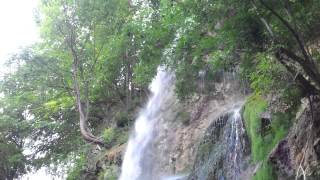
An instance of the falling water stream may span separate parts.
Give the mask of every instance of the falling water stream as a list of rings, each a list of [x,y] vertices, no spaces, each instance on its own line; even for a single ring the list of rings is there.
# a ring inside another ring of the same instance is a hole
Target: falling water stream
[[[166,102],[167,98],[171,97],[170,93],[173,93],[172,89],[174,76],[170,73],[166,71],[162,68],[158,68],[157,76],[153,80],[149,88],[152,94],[149,100],[144,109],[140,114],[135,123],[133,131],[128,143],[122,166],[122,170],[120,180],[142,180],[161,179],[153,170],[154,163],[152,160],[154,155],[150,152],[150,148],[152,148],[152,140],[155,135],[155,125],[161,117],[161,110]]]
[[[242,159],[243,145],[241,141],[241,138],[245,132],[240,113],[240,109],[239,108],[235,108],[232,113],[232,115],[229,119],[231,124],[231,132],[230,134],[228,143],[229,147],[229,159],[231,166],[233,179],[237,180],[241,172],[239,164]]]

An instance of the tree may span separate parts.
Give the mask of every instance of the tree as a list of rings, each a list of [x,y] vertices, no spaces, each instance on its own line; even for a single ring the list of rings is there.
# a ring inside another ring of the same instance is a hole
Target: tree
[[[308,30],[303,27],[304,22],[299,21],[299,19],[294,19],[297,15],[305,12],[303,6],[314,6],[318,7],[319,3],[311,1],[309,2],[295,2],[285,1],[281,7],[277,6],[273,3],[267,3],[263,0],[259,0],[260,5],[262,9],[263,8],[271,15],[275,18],[274,21],[279,21],[280,25],[288,32],[288,36],[291,36],[289,40],[295,44],[294,49],[298,50],[298,54],[292,51],[290,45],[288,46],[287,42],[283,42],[282,37],[274,33],[271,27],[270,23],[267,22],[264,17],[260,17],[269,33],[273,42],[279,46],[275,48],[275,55],[281,64],[285,66],[290,73],[295,76],[295,80],[303,86],[306,92],[312,93],[319,93],[320,89],[320,73],[318,67],[307,46],[302,34],[298,31],[300,30],[305,32],[301,32],[306,34]],[[319,14],[317,12],[309,11],[310,18],[320,18]],[[308,24],[308,28],[313,29],[312,24]],[[292,12],[293,9],[298,9],[301,11]],[[254,5],[258,2],[252,1]],[[285,13],[288,17],[286,20]]]
[[[52,43],[59,44],[58,48],[50,46],[51,50],[55,49],[61,53],[65,59],[61,59],[61,61],[69,61],[72,71],[71,77],[73,86],[73,93],[75,98],[80,121],[80,130],[81,134],[86,141],[97,144],[103,145],[102,139],[95,136],[91,133],[88,126],[88,122],[90,110],[90,95],[93,84],[93,80],[97,74],[101,72],[98,68],[103,68],[101,67],[96,67],[106,58],[104,52],[110,36],[118,30],[118,24],[112,24],[115,26],[107,26],[106,21],[110,22],[115,20],[121,23],[123,17],[118,18],[117,13],[122,13],[120,10],[116,11],[111,8],[116,7],[116,10],[122,7],[121,2],[113,1],[102,2],[102,1],[89,2],[85,1],[70,2],[52,1],[48,1],[43,4],[43,12],[45,16],[42,23],[44,29],[43,33],[50,36],[43,37]],[[94,11],[91,15],[87,12],[91,7]],[[61,47],[67,48],[67,50],[62,50]],[[60,17],[56,19],[51,18],[58,16]],[[109,8],[107,10],[103,8]]]

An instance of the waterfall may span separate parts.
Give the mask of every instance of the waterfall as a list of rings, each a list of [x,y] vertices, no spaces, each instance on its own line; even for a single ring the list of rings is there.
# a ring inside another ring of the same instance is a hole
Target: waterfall
[[[242,102],[239,102],[238,104],[232,107],[228,110],[220,114],[220,115],[210,126],[207,130],[206,134],[201,143],[200,148],[198,152],[196,161],[188,179],[189,180],[197,179],[198,180],[216,179],[223,180],[234,180],[245,179],[243,173],[248,164],[247,153],[246,148],[247,142],[246,135],[240,111]]]
[[[240,109],[239,108],[235,108],[232,113],[232,115],[230,118],[231,122],[231,133],[230,133],[228,145],[229,145],[229,159],[231,167],[232,172],[231,173],[233,177],[235,180],[239,179],[239,175],[241,172],[240,161],[242,160],[243,144],[241,141],[242,140],[241,138],[245,132],[240,113]]]
[[[158,179],[156,172],[155,173],[153,169],[154,165],[153,156],[155,156],[152,151],[152,141],[155,136],[155,127],[157,123],[161,117],[161,111],[164,107],[167,101],[169,100],[173,93],[173,82],[174,76],[170,73],[164,70],[164,68],[159,68],[156,76],[153,80],[149,88],[152,94],[148,102],[136,120],[133,131],[129,139],[123,162],[122,167],[120,178],[119,180],[143,180]]]

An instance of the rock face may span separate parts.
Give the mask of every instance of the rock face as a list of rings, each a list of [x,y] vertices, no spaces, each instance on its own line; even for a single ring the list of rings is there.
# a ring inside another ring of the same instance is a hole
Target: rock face
[[[176,97],[173,97],[169,108],[163,110],[163,116],[158,125],[157,126],[157,135],[154,142],[155,150],[154,154],[157,158],[158,167],[157,171],[160,171],[163,175],[165,177],[169,175],[185,175],[189,174],[193,167],[199,147],[207,133],[212,128],[213,124],[220,125],[224,124],[224,120],[217,121],[219,117],[237,106],[239,107],[244,101],[244,97],[239,90],[239,84],[234,79],[230,78],[215,84],[216,88],[215,94],[208,96],[203,96],[195,97],[190,101],[184,104],[180,103]]]
[[[293,179],[297,177],[301,179],[305,177],[308,179],[320,179],[320,111],[320,101],[319,97],[311,97],[312,104],[312,111],[309,101],[305,99],[300,111],[297,113],[296,120],[289,133],[286,139],[282,140],[277,146],[271,153],[268,159],[273,163],[278,175],[279,179]]]
[[[213,122],[212,122],[207,130],[203,139],[200,144],[194,165],[190,175],[189,174],[188,180],[230,180],[247,179],[245,171],[248,168],[250,151],[248,139],[243,128],[242,117],[236,117],[234,113],[229,111],[223,114],[217,119]]]
[[[159,164],[160,168],[164,175],[171,174],[184,174],[189,173],[193,166],[200,143],[204,137],[207,130],[213,123],[223,123],[216,121],[220,115],[237,105],[241,104],[242,100],[240,97],[232,97],[237,100],[234,104],[228,99],[218,100],[214,99],[210,99],[207,97],[202,97],[196,102],[192,102],[193,106],[187,105],[185,109],[182,105],[178,103],[165,112],[166,116],[159,122],[158,131],[158,136],[156,140],[155,146],[157,146],[156,155],[160,157],[157,161]],[[189,118],[188,124],[185,124],[183,118]],[[187,112],[188,116],[181,116],[181,112]]]

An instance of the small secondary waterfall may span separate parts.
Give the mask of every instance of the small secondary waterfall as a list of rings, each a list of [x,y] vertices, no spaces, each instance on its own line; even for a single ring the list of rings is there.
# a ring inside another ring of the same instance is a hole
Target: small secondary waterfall
[[[240,161],[242,160],[243,150],[243,143],[241,142],[241,138],[245,132],[239,108],[237,108],[233,110],[232,115],[229,120],[231,120],[231,130],[228,143],[229,147],[229,159],[231,167],[232,172],[231,173],[233,177],[235,180],[239,179],[239,176],[241,172]]]
[[[214,121],[208,129],[202,143],[200,144],[200,148],[194,168],[189,176],[188,180],[205,180],[209,179],[230,180],[236,180],[243,179],[243,171],[247,165],[247,158],[246,160],[247,152],[246,145],[248,145],[242,119],[240,112],[241,107],[237,106],[232,108],[226,112],[221,114],[219,118]]]
[[[152,94],[147,104],[144,108],[135,122],[134,129],[128,143],[122,166],[122,171],[120,176],[120,180],[145,180],[158,179],[156,172],[153,172],[153,168],[154,164],[153,157],[154,155],[152,151],[152,140],[155,135],[155,126],[161,117],[161,110],[168,99],[172,96],[173,90],[172,91],[174,77],[171,73],[167,72],[162,68],[158,68],[158,71],[156,76],[153,80],[149,88],[151,90]]]

